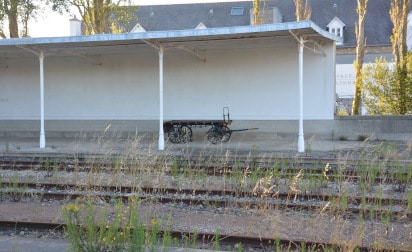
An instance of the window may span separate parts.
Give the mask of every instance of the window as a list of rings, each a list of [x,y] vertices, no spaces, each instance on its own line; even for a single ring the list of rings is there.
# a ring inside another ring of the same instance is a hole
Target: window
[[[330,33],[331,33],[338,36],[342,37],[342,28],[332,28],[330,29]]]
[[[244,8],[242,7],[232,7],[231,12],[231,16],[239,16],[243,15],[244,11]]]
[[[343,30],[345,26],[345,25],[339,18],[335,17],[327,26],[327,27],[329,30],[329,32],[333,34],[342,38],[344,37]],[[343,43],[338,43],[338,45],[341,45]]]

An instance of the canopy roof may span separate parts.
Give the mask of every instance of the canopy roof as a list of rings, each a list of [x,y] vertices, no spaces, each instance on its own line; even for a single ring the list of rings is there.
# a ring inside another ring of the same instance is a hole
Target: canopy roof
[[[238,48],[244,48],[281,46],[289,45],[299,37],[305,39],[307,47],[311,43],[319,47],[326,43],[334,41],[338,41],[342,38],[337,37],[322,29],[314,23],[309,21],[282,23],[254,26],[247,26],[227,27],[195,30],[155,31],[121,34],[109,34],[82,36],[39,38],[17,38],[0,40],[0,58],[13,58],[32,57],[40,51],[47,55],[60,57],[66,55],[70,56],[77,55],[82,56],[113,55],[130,54],[134,52],[139,53],[146,51],[153,51],[153,45],[162,45],[166,48],[185,48],[197,53],[212,50],[224,50]]]

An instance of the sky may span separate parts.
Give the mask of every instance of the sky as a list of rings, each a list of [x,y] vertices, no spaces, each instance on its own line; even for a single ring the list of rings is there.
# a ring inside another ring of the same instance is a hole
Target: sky
[[[29,28],[31,38],[32,37],[49,37],[68,36],[70,33],[69,24],[69,20],[74,13],[66,13],[62,15],[51,11],[52,10],[48,10],[40,16],[38,16],[36,21],[32,22]],[[155,5],[176,4],[195,3],[218,2],[248,1],[252,0],[131,0],[137,5]],[[78,19],[80,17],[77,15]]]

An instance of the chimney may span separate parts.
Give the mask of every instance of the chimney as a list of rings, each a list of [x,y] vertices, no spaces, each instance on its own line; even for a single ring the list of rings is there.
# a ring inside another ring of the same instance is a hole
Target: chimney
[[[260,24],[265,24],[282,23],[282,15],[277,7],[270,8],[264,7],[266,8],[261,8],[259,11],[259,16]],[[250,22],[251,26],[254,19],[254,15],[252,7],[250,10],[250,18],[251,24]]]
[[[75,15],[69,20],[70,22],[70,36],[80,36],[82,35],[81,30],[81,21],[77,19]]]

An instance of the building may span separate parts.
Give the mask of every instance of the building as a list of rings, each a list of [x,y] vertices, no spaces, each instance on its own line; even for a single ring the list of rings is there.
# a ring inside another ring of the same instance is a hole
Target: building
[[[29,38],[7,39],[0,41],[0,131],[3,137],[12,136],[38,136],[40,131],[40,147],[45,148],[47,136],[65,136],[103,131],[109,124],[114,132],[159,132],[159,150],[164,148],[163,120],[195,120],[220,119],[222,107],[230,107],[232,128],[258,127],[258,137],[271,138],[290,136],[299,137],[299,151],[304,151],[304,134],[330,137],[333,127],[335,95],[335,41],[341,40],[310,21],[297,22],[286,22],[256,26],[238,26],[201,29],[188,29],[100,35],[47,38]],[[305,119],[305,132],[302,128]]]
[[[204,4],[187,4],[156,6],[143,6],[138,9],[136,14],[140,22],[130,30],[132,32],[209,28],[239,26],[247,26],[253,24],[253,4],[251,0],[246,2],[208,3]],[[342,38],[342,43],[337,43],[336,70],[336,87],[337,97],[350,109],[352,99],[354,95],[354,83],[355,77],[353,63],[356,54],[355,50],[356,46],[355,25],[358,19],[356,0],[308,0],[312,11],[311,20],[322,28]],[[389,14],[390,0],[374,0],[368,2],[368,9],[365,21],[365,35],[367,42],[365,57],[365,63],[373,63],[377,57],[384,57],[390,60],[392,59],[390,38],[393,26]],[[294,0],[268,0],[261,2],[261,23],[270,23],[292,22],[296,20]]]

